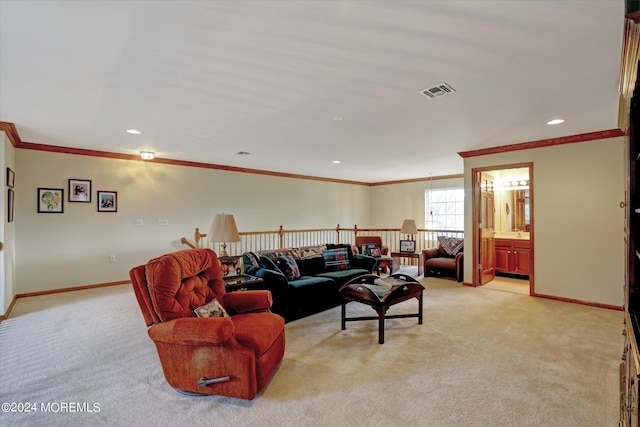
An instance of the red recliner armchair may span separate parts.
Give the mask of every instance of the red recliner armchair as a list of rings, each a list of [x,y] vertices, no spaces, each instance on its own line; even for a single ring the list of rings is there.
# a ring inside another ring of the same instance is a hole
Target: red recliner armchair
[[[135,293],[146,323],[149,327],[148,334],[155,343],[166,381],[176,389],[187,393],[219,395],[251,400],[267,385],[283,358],[285,347],[284,319],[270,311],[272,301],[270,292],[263,290],[226,293],[221,267],[215,252],[209,249],[194,249],[181,251],[155,258],[144,265],[133,268],[130,273]],[[215,298],[231,317],[196,317],[193,310],[210,302]]]

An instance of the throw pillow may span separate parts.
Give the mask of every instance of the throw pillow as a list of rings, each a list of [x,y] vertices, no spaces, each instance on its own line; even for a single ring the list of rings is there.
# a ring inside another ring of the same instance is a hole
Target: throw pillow
[[[286,255],[278,258],[276,261],[277,266],[287,278],[287,280],[292,280],[300,278],[300,271],[294,258],[290,255]]]
[[[196,308],[194,311],[197,317],[230,317],[222,305],[215,298],[206,304]]]
[[[350,268],[348,256],[348,248],[337,248],[339,249],[334,249],[324,250],[323,255],[327,271],[331,271],[346,270]]]
[[[253,265],[257,267],[261,266],[260,262],[260,258],[259,255],[254,252],[245,252],[244,255],[249,261],[251,265]]]
[[[325,262],[323,256],[316,257],[296,260],[301,276],[309,276],[319,274],[325,272]]]
[[[270,257],[264,256],[260,256],[260,266],[263,268],[274,271],[279,272],[280,272],[280,270],[273,259]]]
[[[455,256],[463,249],[464,241],[463,239],[442,236],[438,236],[438,240],[441,246],[449,256]]]
[[[292,249],[292,253],[295,259],[308,259],[322,257],[323,251],[326,250],[326,245],[318,245],[316,246],[311,246]]]
[[[381,250],[379,247],[375,247],[370,249],[370,256],[378,258],[382,256],[381,254]]]

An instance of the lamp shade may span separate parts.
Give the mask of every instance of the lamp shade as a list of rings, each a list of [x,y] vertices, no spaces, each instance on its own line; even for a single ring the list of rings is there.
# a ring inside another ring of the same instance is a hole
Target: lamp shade
[[[236,242],[241,240],[237,228],[233,214],[217,214],[212,222],[207,238],[209,242]]]
[[[402,234],[417,234],[417,229],[415,221],[411,219],[405,219],[402,226],[401,231]]]

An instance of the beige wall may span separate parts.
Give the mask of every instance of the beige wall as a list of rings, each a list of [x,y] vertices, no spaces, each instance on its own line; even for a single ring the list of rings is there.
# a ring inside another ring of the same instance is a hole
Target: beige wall
[[[6,168],[9,167],[15,172],[15,150],[4,132],[0,132],[0,170],[3,176],[3,195],[1,199],[3,202],[0,208],[0,241],[3,242],[4,248],[0,255],[0,280],[2,280],[0,287],[0,315],[6,312],[16,292],[15,271],[15,222],[9,223],[7,221],[8,189],[6,181]]]
[[[624,266],[624,210],[619,205],[624,199],[624,137],[468,158],[464,161],[465,179],[465,248],[472,248],[472,225],[471,172],[473,168],[505,165],[533,161],[533,186],[534,208],[533,214],[535,263],[535,293],[589,302],[621,306],[623,302]],[[472,257],[465,256],[465,282],[472,283]]]
[[[442,188],[463,187],[464,181],[463,177],[456,178],[438,179],[434,177],[433,181],[429,180],[408,183],[383,185],[371,187],[371,228],[379,228],[383,227],[400,228],[404,219],[414,219],[418,228],[425,228],[425,190]]]
[[[194,228],[199,227],[205,233],[215,213],[233,213],[240,231],[277,230],[281,224],[287,228],[332,228],[339,224],[346,227],[369,222],[369,188],[365,186],[269,176],[153,163],[44,152],[21,149],[16,152],[17,185],[16,228],[16,274],[18,294],[54,289],[127,280],[129,269],[163,253],[187,248],[178,241],[184,236],[192,240]],[[36,193],[38,187],[65,188],[64,214],[37,214]],[[92,203],[68,203],[68,178],[92,180]],[[118,213],[97,213],[95,199],[97,190],[118,191]],[[158,219],[167,219],[170,226],[159,226]],[[143,219],[143,228],[133,226],[136,219]],[[108,263],[109,255],[116,255],[116,263]]]

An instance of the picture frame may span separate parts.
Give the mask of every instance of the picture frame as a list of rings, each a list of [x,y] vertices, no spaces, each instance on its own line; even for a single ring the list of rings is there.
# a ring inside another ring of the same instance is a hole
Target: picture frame
[[[97,191],[97,212],[118,212],[117,192],[115,191]]]
[[[68,179],[68,201],[70,202],[91,203],[91,180],[73,179]]]
[[[64,189],[60,188],[47,188],[39,187],[37,190],[37,213],[64,213]]]
[[[415,240],[400,240],[400,252],[403,253],[415,253]]]
[[[14,201],[15,197],[13,189],[8,189],[8,195],[7,200],[8,198],[7,211],[7,222],[10,222],[9,223],[14,221]]]
[[[15,184],[15,173],[11,168],[7,167],[6,170],[6,185],[10,188],[14,188]]]
[[[244,267],[241,256],[228,256],[224,257],[218,257],[223,271],[223,278],[239,277],[244,275]]]

